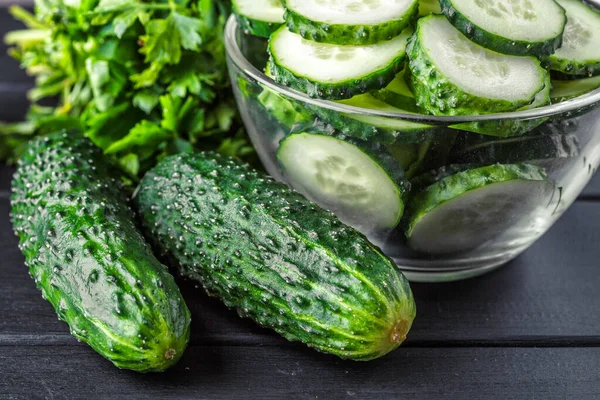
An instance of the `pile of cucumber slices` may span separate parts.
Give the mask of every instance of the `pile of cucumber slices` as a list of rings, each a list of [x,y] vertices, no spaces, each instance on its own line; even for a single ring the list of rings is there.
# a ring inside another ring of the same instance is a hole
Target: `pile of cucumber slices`
[[[277,82],[315,98],[383,112],[445,116],[464,116],[503,113],[538,108],[584,95],[600,87],[600,11],[578,0],[233,0],[235,14],[247,34],[268,39],[269,59],[264,71]],[[279,146],[277,158],[289,183],[313,200],[337,213],[341,219],[368,233],[403,229],[412,249],[435,255],[465,251],[478,247],[505,230],[507,225],[533,214],[555,195],[555,185],[548,176],[553,167],[580,154],[577,137],[564,130],[545,129],[556,122],[547,118],[495,119],[441,127],[415,121],[338,111],[294,101],[265,87],[257,100],[287,133]]]

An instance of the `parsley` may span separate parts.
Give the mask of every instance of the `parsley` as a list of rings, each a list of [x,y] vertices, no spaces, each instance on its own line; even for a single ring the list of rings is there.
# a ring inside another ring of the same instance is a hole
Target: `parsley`
[[[131,0],[36,0],[35,15],[19,7],[11,7],[13,16],[23,22],[29,29],[9,33],[5,39],[13,48],[9,51],[36,80],[36,86],[29,94],[32,104],[25,123],[0,125],[0,159],[11,161],[19,157],[31,137],[62,129],[80,129],[118,163],[130,178],[135,179],[162,158],[170,154],[203,150],[215,150],[224,154],[247,159],[253,158],[253,151],[244,134],[228,81],[223,38],[224,24],[230,12],[229,0],[175,0],[153,1]],[[43,107],[38,104],[48,98],[57,98],[56,107]]]

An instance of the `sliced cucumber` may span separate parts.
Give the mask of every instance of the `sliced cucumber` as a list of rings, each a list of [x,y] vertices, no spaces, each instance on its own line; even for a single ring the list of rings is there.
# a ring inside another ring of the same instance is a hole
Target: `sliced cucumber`
[[[404,110],[416,113],[421,113],[420,108],[416,105],[416,101],[413,94],[406,83],[405,75],[405,71],[401,71],[388,86],[378,91],[372,93],[373,97],[394,107]]]
[[[402,196],[402,190],[378,162],[359,147],[331,136],[308,133],[294,133],[282,141],[277,152],[277,158],[284,174],[290,185],[318,204],[336,213],[341,220],[365,232],[373,232],[392,229],[397,225],[403,213],[404,207]]]
[[[566,22],[565,11],[553,0],[445,0],[440,0],[442,11],[453,25],[472,41],[491,50],[506,54],[523,56],[528,55],[544,56],[552,54],[561,44]]]
[[[581,96],[600,88],[600,75],[594,77],[562,81],[558,80],[552,81],[552,88],[550,95],[552,103],[557,103]]]
[[[409,219],[407,233],[409,244],[415,250],[431,254],[445,254],[470,250],[477,248],[525,218],[531,218],[539,210],[547,206],[556,188],[540,167],[523,164],[503,165],[497,164],[490,166],[468,170],[446,177],[431,185],[414,197],[409,204]]]
[[[520,136],[533,130],[549,119],[547,118],[535,118],[531,119],[506,119],[474,122],[452,125],[451,128],[471,132],[478,133],[483,135],[499,137],[513,137]],[[550,94],[552,86],[549,73],[547,74],[545,87],[535,97],[532,103],[517,110],[518,111],[533,109],[549,105],[551,104]]]
[[[566,11],[568,20],[563,37],[563,42],[561,47],[552,55],[547,58],[551,69],[570,75],[594,76],[600,74],[600,13],[579,0],[556,0]]]
[[[419,5],[418,16],[421,17],[426,16],[430,14],[441,14],[441,8],[440,4],[438,0],[421,0],[419,1]]]
[[[418,193],[441,180],[464,171],[481,167],[483,165],[473,164],[449,164],[451,165],[446,165],[419,175],[410,180],[411,190],[414,193]]]
[[[525,163],[545,166],[555,160],[575,157],[579,155],[579,144],[577,136],[572,134],[559,135],[555,134],[549,134],[499,140],[490,140],[480,136],[473,139],[469,145],[462,149],[453,157],[452,162],[461,163],[476,163],[484,165],[498,163]]]
[[[398,35],[411,23],[417,12],[418,6],[418,0],[355,0],[351,1],[295,0],[284,0],[286,11],[285,18],[289,29],[307,39],[318,42],[342,45],[367,45],[389,40]]]
[[[244,31],[248,34],[267,38],[284,23],[284,9],[280,0],[232,0],[232,7],[238,21]]]
[[[306,93],[312,97],[327,99],[347,99],[359,94],[385,87],[402,68],[406,53],[406,45],[410,32],[406,31],[392,40],[364,46],[342,46],[313,42],[304,39],[299,35],[291,32],[283,26],[272,35],[269,45],[271,72],[277,82]]]
[[[538,60],[532,57],[519,57],[501,54],[491,51],[472,42],[449,23],[444,16],[430,15],[419,20],[417,30],[409,42],[407,50],[409,55],[411,75],[417,105],[435,115],[468,115],[512,111],[532,103],[536,95],[545,87],[548,72],[542,68]]]
[[[311,120],[312,116],[304,107],[294,100],[285,98],[281,95],[266,87],[265,87],[258,97],[258,101],[265,109],[269,115],[271,117],[287,128],[291,128],[294,124]]]
[[[391,118],[355,113],[342,113],[325,109],[321,107],[314,107],[310,109],[323,120],[332,125],[344,135],[363,140],[372,139],[384,143],[402,143],[406,144],[415,143],[420,143],[427,139],[435,130],[434,126],[397,118]],[[393,107],[377,99],[370,94],[362,94],[347,100],[338,101],[339,103],[356,107],[386,112],[413,114],[407,111]]]

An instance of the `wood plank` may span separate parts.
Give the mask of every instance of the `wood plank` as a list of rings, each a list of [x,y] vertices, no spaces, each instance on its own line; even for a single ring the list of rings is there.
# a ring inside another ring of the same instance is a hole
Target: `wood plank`
[[[36,346],[32,347],[3,347],[0,351],[0,398],[30,399],[32,395],[48,398],[109,398],[114,399],[153,398],[320,399],[396,399],[400,398],[423,399],[558,399],[571,398],[580,400],[597,399],[600,394],[600,375],[596,366],[600,365],[600,348],[561,349],[471,348],[402,349],[382,359],[367,363],[345,362],[300,348],[287,350],[276,347],[250,347],[192,346],[176,368],[161,374],[139,374],[118,370],[85,346]]]
[[[407,342],[409,346],[449,344],[461,346],[468,342],[520,345],[542,344],[563,345],[600,343],[597,311],[600,307],[598,261],[600,254],[600,204],[580,202],[575,204],[548,234],[519,258],[505,267],[484,277],[451,284],[412,284],[418,307],[418,317]],[[65,324],[58,321],[52,309],[41,297],[28,275],[8,220],[9,204],[7,199],[0,199],[0,267],[3,277],[0,281],[0,309],[4,310],[0,322],[0,342],[16,344],[74,343]],[[182,290],[193,316],[193,343],[198,345],[211,344],[267,344],[285,346],[286,342],[275,334],[256,326],[251,321],[239,319],[236,314],[194,288],[191,283],[181,282]]]

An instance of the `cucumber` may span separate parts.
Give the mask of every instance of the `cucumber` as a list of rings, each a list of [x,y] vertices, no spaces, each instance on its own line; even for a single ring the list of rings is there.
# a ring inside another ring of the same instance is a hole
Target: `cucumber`
[[[289,130],[294,124],[309,121],[312,119],[311,113],[304,107],[293,99],[286,99],[281,95],[265,86],[258,98],[259,102],[267,112],[270,117],[274,119]]]
[[[551,69],[570,75],[594,76],[600,74],[600,12],[586,5],[582,1],[576,0],[554,0],[565,9],[568,20],[564,33],[562,46],[553,54],[548,57],[547,61]]]
[[[453,157],[452,162],[459,163],[476,163],[483,164],[506,163],[525,163],[538,165],[551,163],[556,160],[575,157],[579,155],[579,144],[577,136],[572,134],[549,134],[547,135],[540,135],[498,140],[491,140],[480,137],[474,139],[469,145],[462,149]]]
[[[177,362],[186,347],[190,332],[190,314],[175,282],[165,266],[158,261],[134,225],[134,215],[128,207],[126,197],[118,181],[119,175],[103,158],[102,153],[87,138],[59,133],[35,139],[21,160],[13,181],[12,222],[31,275],[42,292],[42,296],[52,304],[60,319],[68,323],[73,336],[87,344],[118,367],[143,372],[165,370]]]
[[[324,99],[347,99],[359,94],[385,87],[402,68],[406,55],[406,45],[410,32],[406,31],[389,41],[363,46],[343,46],[313,42],[303,39],[300,35],[293,33],[283,26],[272,35],[269,43],[270,61],[270,71],[277,82],[306,93],[312,97]]]
[[[333,211],[344,222],[366,232],[388,231],[397,226],[404,211],[404,204],[402,198],[403,188],[398,184],[403,176],[401,167],[394,162],[391,166],[383,165],[372,156],[354,144],[328,135],[301,132],[292,134],[282,141],[277,152],[277,158],[284,176],[296,190],[323,207]],[[399,172],[402,176],[392,176]]]
[[[418,193],[443,179],[467,170],[478,168],[482,166],[478,164],[449,164],[416,176],[410,180],[411,190],[414,193]]]
[[[548,120],[548,118],[534,118],[532,119],[504,119],[485,121],[481,121],[451,125],[450,128],[477,133],[484,135],[498,137],[513,137],[520,136],[533,130]],[[516,110],[521,111],[533,109],[552,104],[550,96],[552,85],[549,74],[547,74],[544,89],[539,92],[535,97],[532,103]]]
[[[468,170],[446,177],[431,185],[413,197],[408,206],[408,225],[406,233],[409,245],[414,249],[421,252],[438,255],[471,250],[482,245],[523,219],[529,218],[542,208],[548,205],[556,187],[547,177],[543,169],[536,166],[521,164],[504,165],[497,164]]]
[[[406,82],[405,75],[406,73],[403,69],[394,79],[390,84],[383,89],[370,94],[377,99],[394,107],[413,113],[422,113],[421,109],[416,105],[416,101],[412,92]]]
[[[283,0],[286,8],[285,20],[290,31],[297,33],[306,39],[313,41],[341,45],[367,45],[389,40],[399,35],[412,22],[418,11],[418,0],[366,0],[344,1],[300,0]]]
[[[553,0],[440,0],[442,12],[454,26],[464,34],[470,40],[488,49],[501,53],[520,56],[546,56],[552,54],[561,44],[567,18],[564,10]]]
[[[440,4],[438,0],[419,0],[419,4],[418,17],[421,17],[426,16],[430,14],[441,14],[441,8]]]
[[[600,75],[595,77],[561,81],[562,80],[552,80],[552,88],[550,95],[552,103],[559,103],[588,93],[600,88]]]
[[[280,0],[232,0],[232,9],[240,25],[245,33],[261,37],[267,38],[284,23],[284,9]]]
[[[473,43],[452,26],[443,16],[431,15],[419,20],[416,31],[409,41],[407,49],[412,82],[417,105],[433,115],[469,115],[512,111],[532,103],[535,97],[546,85],[547,71],[542,68],[539,61],[532,57],[518,57],[496,53]]]
[[[289,340],[301,341],[317,350],[353,360],[371,360],[394,350],[405,338],[415,316],[415,305],[409,285],[394,263],[357,231],[344,225],[331,213],[317,207],[295,192],[233,159],[205,153],[178,155],[164,159],[144,177],[134,198],[146,231],[154,240],[156,248],[171,259],[182,275],[202,285],[209,294],[217,297],[240,314],[276,331]]]

